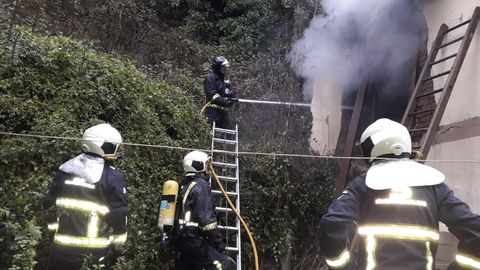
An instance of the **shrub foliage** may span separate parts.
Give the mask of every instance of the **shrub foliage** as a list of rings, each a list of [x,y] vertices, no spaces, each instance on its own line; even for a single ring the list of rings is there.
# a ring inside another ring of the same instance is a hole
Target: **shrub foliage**
[[[108,122],[118,128],[127,142],[201,148],[209,148],[209,129],[199,111],[203,101],[202,80],[209,68],[209,58],[216,54],[224,54],[232,62],[231,81],[240,98],[293,101],[301,100],[300,81],[294,76],[285,58],[291,42],[297,37],[312,15],[322,11],[316,0],[275,0],[261,1],[241,0],[221,1],[182,0],[168,1],[132,0],[110,1],[110,5],[96,1],[5,0],[0,3],[0,131],[79,138],[86,127],[102,122]],[[278,269],[280,265],[301,269],[319,269],[317,230],[318,221],[331,199],[336,163],[303,158],[272,157],[248,155],[241,157],[241,209],[257,240],[263,269]],[[0,239],[0,269],[41,269],[45,263],[49,239],[45,229],[42,199],[57,168],[63,162],[79,153],[79,142],[74,140],[23,137],[0,135]],[[125,262],[118,269],[170,269],[172,255],[154,245],[158,236],[156,219],[163,180],[182,177],[180,161],[185,151],[139,146],[122,146],[120,160],[114,165],[126,175],[128,199],[130,203],[128,249]],[[308,153],[312,118],[310,111],[300,108],[239,104],[230,116],[239,124],[241,151]],[[250,249],[244,235],[244,267],[252,270]],[[30,26],[15,30],[16,25]]]
[[[96,53],[79,43],[64,37],[50,37],[38,36],[24,31],[19,33],[14,42],[1,43],[0,72],[0,130],[10,132],[79,138],[86,127],[102,122],[108,122],[119,129],[126,141],[145,144],[204,148],[208,143],[208,129],[205,121],[191,101],[179,90],[162,82],[149,80],[128,61]],[[36,250],[47,245],[39,244],[44,227],[42,199],[57,167],[80,152],[78,140],[44,139],[10,136],[0,136],[0,154],[0,194],[2,203],[0,210],[2,232],[0,240],[2,252],[1,268],[28,269],[33,267],[36,259],[43,261],[42,257],[36,257]],[[114,165],[126,175],[128,199],[131,207],[129,218],[129,248],[128,257],[133,259],[131,264],[146,269],[154,269],[157,265],[158,252],[152,248],[158,233],[156,226],[157,209],[164,179],[178,179],[182,177],[181,162],[184,153],[167,149],[124,145],[121,149],[121,159]]]

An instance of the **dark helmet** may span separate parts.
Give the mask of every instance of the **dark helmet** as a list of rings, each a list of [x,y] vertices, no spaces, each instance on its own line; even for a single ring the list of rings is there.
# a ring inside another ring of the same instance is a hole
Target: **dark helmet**
[[[230,67],[230,65],[228,61],[225,57],[221,56],[215,56],[212,61],[212,69],[215,70],[219,70],[221,66]]]

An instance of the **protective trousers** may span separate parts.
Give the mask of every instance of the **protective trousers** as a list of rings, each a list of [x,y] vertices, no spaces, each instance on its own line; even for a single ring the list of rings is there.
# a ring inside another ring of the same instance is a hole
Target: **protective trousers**
[[[215,108],[207,108],[205,112],[205,114],[210,124],[216,123],[216,127],[219,128],[228,129],[232,129],[232,127],[228,116],[228,112],[225,111],[221,109]]]
[[[205,238],[180,238],[176,244],[176,248],[179,253],[175,262],[175,270],[229,270],[229,261],[227,256],[219,251]]]
[[[107,263],[104,259],[107,253],[106,249],[87,249],[83,248],[60,246],[53,243],[51,249],[48,266],[48,270],[64,270],[68,269],[70,270],[81,269],[83,265],[91,267],[95,265],[104,265]]]

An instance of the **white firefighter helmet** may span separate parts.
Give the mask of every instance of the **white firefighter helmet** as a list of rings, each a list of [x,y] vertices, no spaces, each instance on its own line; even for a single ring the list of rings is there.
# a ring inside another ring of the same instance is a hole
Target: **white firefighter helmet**
[[[199,151],[193,151],[189,153],[184,157],[183,161],[183,165],[185,172],[190,173],[204,172],[207,170],[210,157],[206,153]]]
[[[406,127],[394,121],[384,118],[383,118],[376,121],[365,129],[361,137],[361,143],[364,155],[369,158],[370,163],[378,157],[385,157],[396,158],[410,157],[411,151],[411,137]]]
[[[84,131],[82,138],[82,150],[86,153],[92,153],[98,155],[107,160],[115,160],[117,157],[116,153],[119,145],[123,142],[121,135],[118,130],[117,130],[108,124],[99,124],[89,128]]]

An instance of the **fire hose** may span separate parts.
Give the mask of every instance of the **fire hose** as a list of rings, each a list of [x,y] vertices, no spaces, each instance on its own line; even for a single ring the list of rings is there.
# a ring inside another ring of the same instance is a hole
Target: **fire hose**
[[[306,107],[310,107],[314,106],[314,104],[308,103],[298,103],[292,102],[274,101],[254,100],[249,99],[231,98],[229,99],[232,100],[232,101],[242,103],[262,104],[277,105],[293,106]],[[212,104],[212,101],[208,101],[202,108],[201,111],[202,115],[206,108]],[[342,106],[340,107],[344,110],[353,110],[353,106]]]
[[[256,244],[254,239],[249,229],[241,215],[238,212],[236,208],[230,199],[228,195],[223,186],[218,178],[218,176],[213,168],[212,164],[210,164],[209,167],[213,175],[213,177],[218,185],[226,200],[228,204],[242,225],[250,241],[252,247],[254,258],[255,270],[259,270],[259,261]]]

